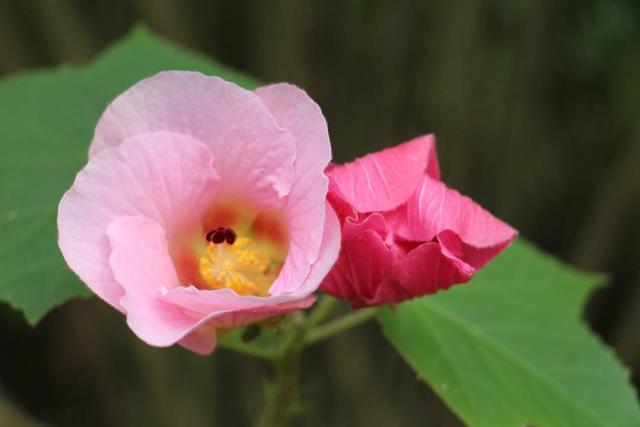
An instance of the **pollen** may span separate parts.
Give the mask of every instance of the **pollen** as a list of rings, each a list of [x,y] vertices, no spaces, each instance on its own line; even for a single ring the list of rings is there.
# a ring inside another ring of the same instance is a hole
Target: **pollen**
[[[271,248],[263,243],[255,241],[248,237],[237,237],[232,238],[223,243],[216,243],[210,241],[201,256],[199,262],[199,271],[207,287],[211,289],[219,289],[228,288],[234,290],[238,295],[268,296],[268,289],[276,278],[282,264],[279,260],[276,252]]]

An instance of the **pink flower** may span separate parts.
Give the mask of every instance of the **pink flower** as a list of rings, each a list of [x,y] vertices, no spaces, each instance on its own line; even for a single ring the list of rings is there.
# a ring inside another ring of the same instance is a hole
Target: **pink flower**
[[[368,155],[349,164],[329,166],[328,173],[330,180],[329,199],[339,216],[342,228],[342,247],[339,259],[322,285],[323,290],[337,297],[349,300],[354,307],[367,306],[398,302],[449,288],[452,284],[468,282],[476,272],[508,245],[517,235],[516,231],[493,216],[470,199],[447,187],[441,182],[434,137],[427,135],[392,148]]]
[[[287,84],[268,85],[251,92],[221,79],[191,72],[164,72],[139,82],[112,102],[99,121],[90,150],[90,159],[61,201],[58,214],[59,245],[69,266],[99,297],[125,314],[131,331],[152,346],[169,346],[175,343],[205,355],[214,349],[218,332],[310,306],[314,300],[313,294],[337,257],[340,242],[339,225],[335,214],[326,202],[328,179],[323,172],[331,157],[327,126],[319,107],[302,90]]]

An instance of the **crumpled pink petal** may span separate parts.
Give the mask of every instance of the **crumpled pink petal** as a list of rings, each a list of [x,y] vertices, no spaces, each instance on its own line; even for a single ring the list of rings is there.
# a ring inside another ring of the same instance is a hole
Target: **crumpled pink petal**
[[[322,289],[335,296],[349,300],[356,307],[394,303],[446,289],[456,283],[467,283],[476,272],[507,246],[518,235],[515,230],[492,215],[470,199],[447,187],[440,181],[439,168],[435,153],[435,141],[430,134],[395,147],[368,155],[351,163],[331,166],[327,170],[330,180],[328,199],[340,216],[343,238],[342,249],[338,260],[322,285]]]
[[[378,286],[389,274],[394,265],[394,261],[391,250],[374,230],[369,229],[360,232],[343,242],[342,254],[323,283],[323,290],[333,295],[353,302],[355,306],[364,305],[370,301],[376,301],[376,295]]]
[[[445,255],[453,259],[459,259],[477,268],[481,267],[509,244],[518,233],[507,224],[499,220],[468,197],[460,195],[457,191],[447,188],[445,184],[430,177],[426,176],[408,202],[392,213],[387,218],[395,233],[405,239],[415,241],[429,241],[437,237]]]
[[[395,264],[391,273],[385,280],[384,284],[379,287],[374,299],[365,301],[366,305],[376,305],[386,303],[395,303],[421,295],[435,293],[442,289],[447,289],[455,283],[467,283],[471,278],[476,270],[464,266],[444,255],[438,244],[434,242],[426,242],[411,250],[400,261]]]
[[[364,156],[350,163],[329,169],[328,173],[332,182],[332,192],[338,193],[341,198],[360,213],[391,210],[403,203],[409,198],[422,179],[425,173],[439,180],[439,167],[437,161],[435,149],[435,141],[432,135],[426,135],[397,146]]]

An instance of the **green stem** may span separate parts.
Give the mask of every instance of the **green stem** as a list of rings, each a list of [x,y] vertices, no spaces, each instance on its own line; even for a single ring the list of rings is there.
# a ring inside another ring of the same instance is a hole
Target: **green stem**
[[[308,317],[307,324],[307,330],[317,325],[323,321],[337,309],[341,305],[341,301],[326,294],[319,298],[320,300],[314,309]]]
[[[272,361],[277,359],[279,355],[275,350],[271,351],[266,349],[256,348],[241,342],[228,342],[220,343],[223,348],[250,356],[263,359]]]
[[[297,312],[291,315],[287,327],[289,334],[278,356],[272,359],[274,363],[274,379],[266,386],[264,409],[256,425],[258,427],[285,427],[292,413],[292,407],[291,403],[296,397],[300,371],[300,357],[303,350],[307,345],[313,344],[370,320],[377,312],[376,308],[361,309],[321,325],[315,326],[332,313],[340,302],[330,297],[324,297],[313,312],[306,319],[302,312]]]
[[[274,361],[274,367],[275,373],[273,382],[267,385],[265,392],[265,402],[263,411],[257,425],[259,427],[286,427],[291,413],[291,403],[297,393],[300,368],[300,355],[303,348],[304,338],[306,327],[302,313],[298,312],[293,315],[291,334],[286,344],[280,357]]]
[[[291,403],[297,393],[300,367],[300,351],[294,351],[284,355],[281,359],[275,362],[275,377],[272,384],[267,385],[264,409],[257,425],[259,427],[283,427],[287,425],[291,412]]]
[[[356,326],[369,320],[377,313],[377,308],[367,308],[358,310],[310,330],[306,335],[304,343],[306,345],[310,345],[319,342],[336,334]]]

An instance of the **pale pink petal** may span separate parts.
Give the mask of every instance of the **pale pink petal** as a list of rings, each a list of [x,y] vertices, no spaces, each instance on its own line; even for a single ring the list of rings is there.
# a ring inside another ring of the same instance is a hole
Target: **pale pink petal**
[[[214,312],[218,313],[241,310],[248,310],[257,308],[267,304],[276,304],[284,299],[275,300],[276,297],[268,298],[253,296],[241,296],[231,289],[227,288],[219,289],[199,289],[193,286],[185,286],[181,287],[163,289],[162,298],[165,301],[182,309],[186,312],[192,313],[196,317],[200,318],[209,315]]]
[[[170,234],[199,215],[214,195],[216,180],[212,153],[206,145],[190,137],[161,132],[153,134],[139,136],[117,147],[105,150],[95,155],[78,175],[71,189],[67,191],[60,202],[58,214],[59,245],[65,259],[73,271],[99,296],[116,308],[121,309],[119,301],[123,293],[121,286],[115,281],[108,260],[111,250],[106,234],[107,227],[113,219],[125,215],[143,216],[154,220]]]
[[[215,328],[211,325],[204,325],[192,332],[179,341],[179,344],[189,350],[204,356],[208,355],[215,349],[217,342],[217,333]]]
[[[313,304],[315,297],[311,295],[307,295],[295,297],[288,295],[270,297],[240,296],[230,289],[208,290],[201,290],[189,285],[189,287],[181,287],[165,290],[162,296],[162,300],[201,320],[198,325],[206,324],[219,328],[233,328],[247,325],[262,319],[306,308]]]
[[[367,155],[350,163],[335,166],[327,171],[332,182],[331,191],[347,202],[358,211],[362,213],[377,211],[387,211],[395,208],[407,200],[413,193],[426,173],[439,180],[439,169],[435,149],[435,141],[433,135],[426,135],[391,148]]]
[[[168,131],[191,136],[207,144],[214,155],[215,167],[219,174],[225,191],[232,194],[238,192],[251,197],[251,201],[258,202],[270,206],[277,206],[281,197],[289,193],[294,177],[295,146],[291,134],[278,125],[271,113],[254,93],[222,79],[193,72],[174,71],[160,73],[141,81],[119,96],[111,103],[99,121],[90,151],[91,156],[107,148],[117,146],[127,139],[142,134],[159,131]]]
[[[457,191],[448,188],[441,182],[426,176],[420,187],[404,206],[386,216],[390,226],[396,234],[406,239],[416,241],[428,241],[437,238],[447,256],[460,259],[476,268],[480,267],[507,246],[516,237],[517,232],[507,224],[499,220],[468,197],[460,195]]]
[[[255,92],[277,121],[280,126],[290,132],[295,142],[296,155],[294,164],[295,176],[294,184],[283,208],[289,227],[289,254],[281,273],[270,289],[272,295],[293,292],[309,273],[309,266],[316,261],[323,234],[325,211],[325,200],[328,184],[324,171],[331,158],[331,150],[327,125],[320,108],[303,90],[288,84],[275,84],[259,88]]]
[[[161,299],[161,288],[174,288],[179,284],[175,269],[169,253],[166,236],[162,227],[157,222],[143,217],[121,216],[110,223],[107,233],[112,251],[108,261],[116,280],[126,292],[120,302],[126,314],[128,325],[139,338],[151,345],[158,346],[170,346],[180,340],[192,330],[199,320],[188,316],[175,306]]]
[[[312,294],[303,298],[294,300],[276,305],[264,305],[255,309],[230,312],[215,316],[210,318],[209,323],[217,328],[231,329],[248,325],[265,319],[271,317],[283,315],[294,311],[303,310],[311,306],[315,302],[315,298]]]
[[[308,275],[296,291],[292,295],[305,295],[316,291],[337,260],[340,251],[341,243],[340,223],[335,213],[329,204],[325,202],[326,210],[324,231],[319,252],[319,257],[312,266]]]

